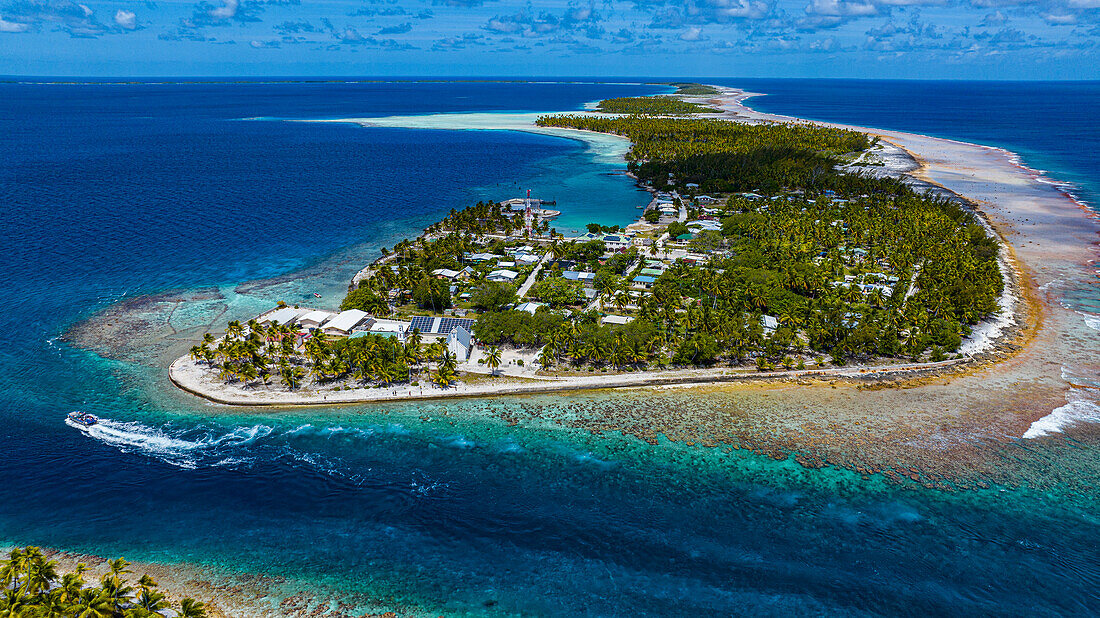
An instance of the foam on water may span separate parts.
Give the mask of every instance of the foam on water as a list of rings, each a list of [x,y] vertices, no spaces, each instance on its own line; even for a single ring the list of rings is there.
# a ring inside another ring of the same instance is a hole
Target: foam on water
[[[273,427],[264,425],[240,426],[218,436],[206,433],[192,440],[186,439],[183,433],[172,435],[163,429],[149,426],[135,421],[125,422],[103,419],[91,426],[85,426],[66,419],[66,423],[92,438],[115,447],[123,452],[144,454],[179,467],[193,469],[197,467],[202,458],[225,447],[243,447],[271,434]],[[227,465],[227,460],[221,460],[221,465]]]
[[[1084,312],[1079,312],[1084,318],[1086,326],[1095,331],[1100,331],[1100,316],[1095,315]]]
[[[1027,439],[1031,439],[1062,432],[1067,428],[1081,422],[1100,422],[1100,407],[1095,400],[1089,399],[1084,389],[1072,389],[1067,395],[1067,404],[1055,409],[1049,414],[1038,420],[1034,421],[1022,437]]]

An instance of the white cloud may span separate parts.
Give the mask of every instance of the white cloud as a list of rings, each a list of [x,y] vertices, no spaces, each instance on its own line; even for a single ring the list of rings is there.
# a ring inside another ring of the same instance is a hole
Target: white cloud
[[[981,25],[988,27],[1003,25],[1007,22],[1007,17],[1000,11],[998,10],[994,13],[986,15],[981,22]]]
[[[874,15],[878,13],[876,6],[869,2],[841,0],[814,0],[805,8],[805,12],[810,14],[840,17],[858,17]]]
[[[239,5],[239,0],[223,0],[224,2],[223,6],[211,9],[209,13],[212,18],[219,19],[230,19],[236,16]]]
[[[114,22],[120,27],[126,30],[133,30],[137,28],[136,16],[135,12],[119,9],[114,16]]]
[[[0,18],[0,33],[20,33],[28,31],[29,25],[25,23],[10,22]]]
[[[768,12],[768,6],[765,2],[744,0],[715,0],[712,2],[714,15],[720,18],[739,18],[758,19],[764,17]]]
[[[1069,0],[1068,6],[1081,9],[1091,9],[1100,8],[1100,0]]]
[[[1041,16],[1048,24],[1055,25],[1071,25],[1077,23],[1077,15],[1070,13],[1042,13]]]
[[[702,29],[699,27],[692,27],[679,35],[679,39],[685,41],[699,41],[705,39],[702,35]]]

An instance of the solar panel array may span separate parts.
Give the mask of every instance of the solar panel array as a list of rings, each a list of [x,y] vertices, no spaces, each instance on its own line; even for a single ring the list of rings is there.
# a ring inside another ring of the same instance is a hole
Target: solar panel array
[[[411,318],[411,322],[408,333],[417,328],[423,334],[448,334],[457,327],[461,326],[468,332],[472,332],[472,328],[475,321],[468,318],[457,318],[447,317],[439,318],[428,316],[418,316]],[[438,319],[438,326],[432,328]]]
[[[420,332],[425,334],[430,332],[432,322],[435,318],[426,316],[416,316],[411,319],[411,324],[408,332],[411,333],[414,329],[418,329]]]

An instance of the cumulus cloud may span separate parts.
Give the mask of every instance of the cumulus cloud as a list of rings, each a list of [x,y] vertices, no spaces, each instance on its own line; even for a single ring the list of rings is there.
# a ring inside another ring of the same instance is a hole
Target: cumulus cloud
[[[222,6],[210,8],[207,12],[211,18],[219,20],[225,20],[234,18],[236,16],[239,6],[239,0],[223,0]]]
[[[31,26],[26,23],[10,22],[0,17],[0,33],[18,33],[27,32]]]
[[[403,34],[412,31],[412,23],[407,22],[393,26],[381,28],[376,34],[383,35]]]
[[[122,9],[119,9],[114,16],[114,21],[117,26],[125,30],[135,30],[137,27],[136,13]]]
[[[597,26],[600,18],[593,6],[583,7],[570,7],[560,16],[546,11],[535,14],[528,9],[512,15],[497,15],[489,19],[482,28],[488,31],[499,34],[520,36],[529,38],[575,32],[581,32],[592,38],[598,38],[602,33]]]
[[[683,41],[693,42],[708,39],[702,33],[702,27],[694,26],[681,33],[678,38]]]
[[[249,42],[251,47],[257,49],[273,49],[280,48],[280,42],[272,40],[268,41],[263,41],[253,40]]]
[[[1051,25],[1072,25],[1078,22],[1077,16],[1072,13],[1062,13],[1048,12],[1041,14],[1042,19],[1047,23]]]
[[[482,46],[486,44],[484,35],[473,33],[467,33],[460,36],[445,37],[436,41],[431,48],[434,51],[449,51],[465,49],[470,46]]]
[[[306,20],[298,20],[294,21],[285,21],[273,27],[275,32],[285,35],[305,33],[310,33],[321,32],[321,30]]]
[[[651,17],[650,28],[665,29],[680,29],[686,26],[714,24],[723,24],[741,21],[762,19],[772,14],[774,2],[762,0],[689,0],[678,2],[667,0],[635,0],[635,6]]]
[[[0,32],[26,32],[37,29],[44,24],[52,24],[73,37],[82,38],[93,38],[109,32],[109,28],[97,20],[92,9],[86,5],[74,3],[70,0],[17,0],[6,5],[0,13]]]
[[[982,26],[989,27],[999,26],[1005,24],[1007,20],[1006,16],[1001,11],[997,10],[996,12],[986,15],[980,22]]]
[[[806,6],[805,12],[809,14],[836,17],[854,17],[876,15],[879,11],[874,3],[858,0],[812,0],[810,4]]]

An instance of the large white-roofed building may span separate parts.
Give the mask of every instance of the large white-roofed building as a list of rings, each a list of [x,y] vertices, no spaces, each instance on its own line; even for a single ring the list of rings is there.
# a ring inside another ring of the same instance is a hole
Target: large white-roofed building
[[[330,312],[318,310],[312,310],[298,317],[297,322],[304,330],[312,330],[320,327],[322,323],[331,318],[334,314]]]
[[[308,312],[308,310],[304,309],[289,307],[282,307],[267,313],[260,317],[257,321],[262,324],[278,323],[282,325],[291,324],[295,322],[298,317]]]
[[[321,325],[322,331],[327,334],[335,336],[346,336],[350,335],[354,328],[364,321],[369,317],[367,313],[358,309],[350,309],[341,312],[332,317]]]

